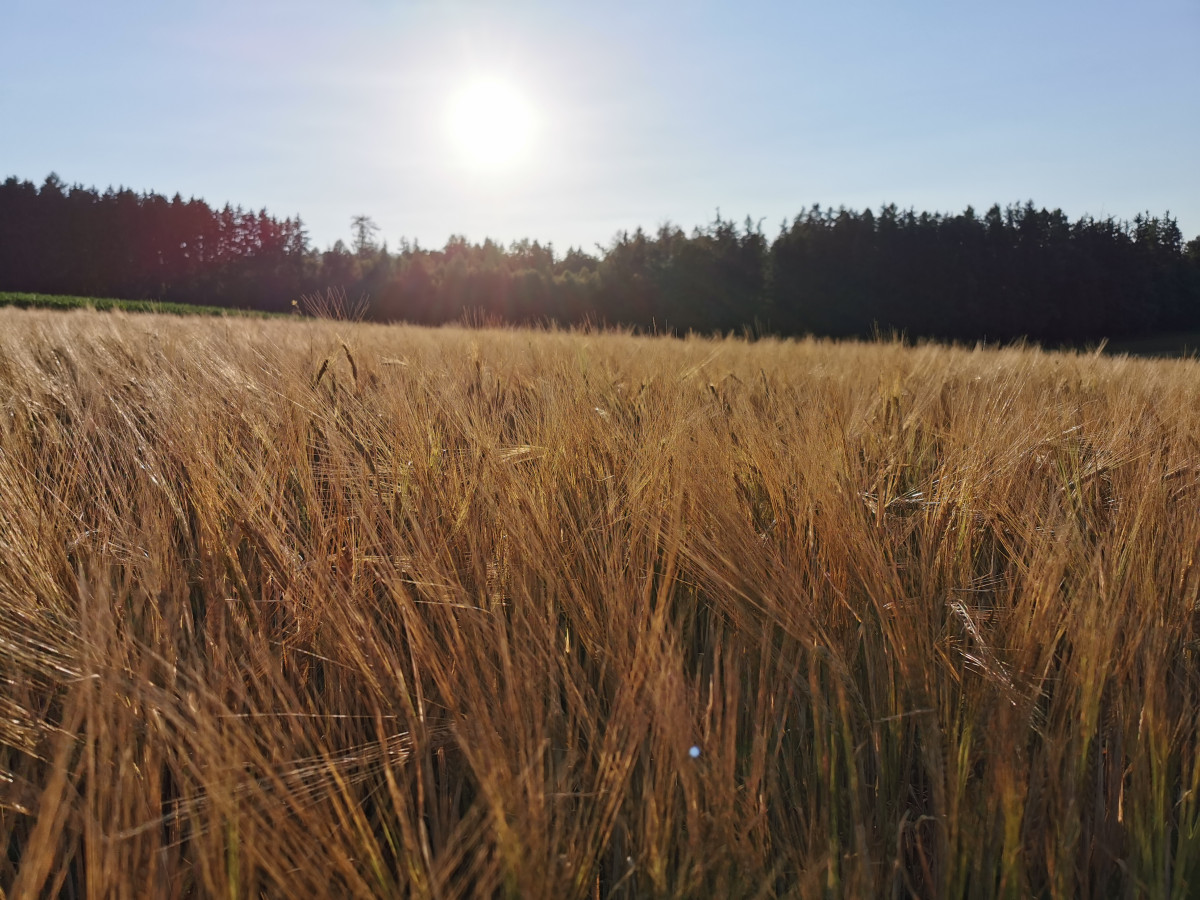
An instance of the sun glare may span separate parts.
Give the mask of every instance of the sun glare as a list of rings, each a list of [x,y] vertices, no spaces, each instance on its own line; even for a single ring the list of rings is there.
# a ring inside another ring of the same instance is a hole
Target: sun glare
[[[535,129],[535,116],[526,98],[512,85],[497,79],[482,79],[468,85],[453,98],[449,112],[450,135],[459,156],[468,168],[481,172],[497,172],[513,168],[528,156]]]

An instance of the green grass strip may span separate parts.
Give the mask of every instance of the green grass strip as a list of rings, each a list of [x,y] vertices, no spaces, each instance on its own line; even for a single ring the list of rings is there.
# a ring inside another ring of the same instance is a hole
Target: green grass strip
[[[254,310],[143,300],[125,300],[113,298],[99,298],[15,292],[0,292],[0,306],[12,306],[25,309],[35,308],[58,309],[92,309],[105,311],[117,309],[127,312],[203,316],[271,317],[277,314]]]

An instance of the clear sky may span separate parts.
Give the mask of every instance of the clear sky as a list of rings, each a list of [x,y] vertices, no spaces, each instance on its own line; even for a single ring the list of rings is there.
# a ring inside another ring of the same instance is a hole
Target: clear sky
[[[689,229],[714,217],[763,219],[768,236],[805,205],[897,206],[953,212],[1027,200],[1069,213],[1128,218],[1143,210],[1174,213],[1187,239],[1200,234],[1200,0],[1007,0],[1003,2],[701,2],[401,0],[212,0],[185,3],[174,0],[4,0],[0,8],[0,173],[40,182],[52,169],[70,184],[125,186],[302,216],[319,248],[349,237],[351,215],[370,214],[393,247],[402,235],[437,248],[453,233],[508,242],[522,236],[593,249],[623,229],[673,222]]]

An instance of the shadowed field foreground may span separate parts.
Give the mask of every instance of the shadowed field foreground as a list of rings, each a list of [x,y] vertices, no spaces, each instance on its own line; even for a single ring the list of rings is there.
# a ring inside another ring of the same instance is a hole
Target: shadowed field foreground
[[[1200,892],[1200,570],[1200,364],[878,345],[646,339],[612,335],[390,328],[319,321],[213,321],[6,310],[0,313],[0,679],[0,883],[14,895],[302,897],[1183,896]]]

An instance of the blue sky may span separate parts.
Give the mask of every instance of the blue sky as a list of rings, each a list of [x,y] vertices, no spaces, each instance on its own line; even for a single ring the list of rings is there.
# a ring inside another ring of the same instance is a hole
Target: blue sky
[[[762,219],[768,234],[809,203],[877,208],[881,203],[952,212],[1029,199],[1078,217],[1172,211],[1188,239],[1200,234],[1200,1],[974,2],[506,2],[419,0],[105,2],[5,0],[0,12],[0,173],[41,182],[52,169],[68,182],[175,193],[303,217],[316,246],[349,237],[351,215],[368,214],[393,246],[401,236],[439,247],[452,232],[507,242],[524,236],[592,249],[623,229],[673,222],[689,228],[723,216]],[[525,97],[539,124],[521,161],[499,173],[466,169],[447,134],[446,112],[462,87],[479,78],[502,79]]]

